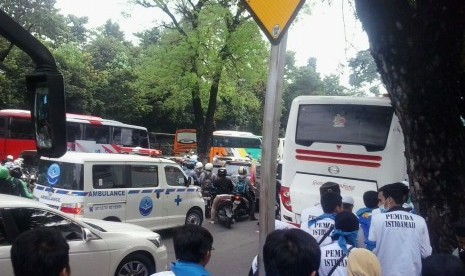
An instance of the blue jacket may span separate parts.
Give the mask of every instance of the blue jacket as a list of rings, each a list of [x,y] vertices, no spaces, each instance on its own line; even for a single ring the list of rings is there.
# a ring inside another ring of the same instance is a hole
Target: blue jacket
[[[211,274],[202,266],[198,264],[189,262],[178,261],[174,263],[172,263],[171,270],[176,276],[210,276]]]

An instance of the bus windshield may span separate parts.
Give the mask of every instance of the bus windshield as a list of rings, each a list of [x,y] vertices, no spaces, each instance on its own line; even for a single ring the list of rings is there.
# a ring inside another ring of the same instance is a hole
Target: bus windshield
[[[358,105],[324,104],[309,104],[299,106],[296,130],[295,143],[304,146],[309,146],[315,142],[328,143],[361,145],[365,147],[367,151],[382,151],[385,147],[394,111],[392,107],[388,106]]]
[[[220,136],[214,135],[213,140],[212,146],[215,147],[241,148],[249,148],[260,149],[261,147],[261,140],[257,137],[244,137],[224,136]]]

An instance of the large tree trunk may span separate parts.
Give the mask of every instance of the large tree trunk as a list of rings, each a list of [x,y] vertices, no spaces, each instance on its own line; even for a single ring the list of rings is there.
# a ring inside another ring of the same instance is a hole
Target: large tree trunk
[[[410,183],[414,183],[414,193],[421,215],[426,218],[429,228],[432,246],[435,251],[450,252],[456,245],[452,223],[465,214],[465,131],[460,116],[465,117],[463,96],[465,79],[463,73],[465,69],[463,59],[465,32],[465,4],[464,0],[446,1],[368,0],[356,0],[356,10],[370,41],[370,49],[388,91],[404,132]]]

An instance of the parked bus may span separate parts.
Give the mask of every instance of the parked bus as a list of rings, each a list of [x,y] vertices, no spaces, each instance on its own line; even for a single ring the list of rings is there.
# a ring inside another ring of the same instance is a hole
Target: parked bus
[[[261,137],[249,132],[233,131],[214,131],[212,141],[209,159],[212,163],[216,160],[246,160],[247,158],[251,160],[261,160]]]
[[[175,134],[173,147],[174,155],[177,156],[183,156],[189,154],[193,152],[197,152],[197,142],[196,129],[178,129]]]
[[[377,191],[383,185],[408,179],[407,174],[406,160],[404,154],[404,140],[402,130],[389,98],[375,98],[308,96],[298,96],[292,103],[286,131],[282,172],[282,180],[280,192],[281,210],[281,217],[283,221],[300,224],[301,220],[300,215],[302,210],[320,202],[319,186],[328,181],[339,183],[342,195],[352,196],[355,202],[354,211],[363,206],[363,194],[369,190]]]
[[[174,146],[173,139],[174,141],[175,134],[171,133],[161,133],[149,132],[150,147],[160,149],[163,153],[164,156],[173,156],[174,154],[174,149],[173,151]]]
[[[131,153],[152,156],[161,156],[161,151],[154,149],[150,149],[148,133],[145,127],[131,125],[112,120],[104,119],[94,116],[74,114],[66,114],[67,146],[67,151],[106,153]],[[3,161],[7,155],[11,155],[16,159],[24,150],[35,150],[36,146],[31,119],[30,112],[26,110],[12,109],[0,110],[0,157]]]

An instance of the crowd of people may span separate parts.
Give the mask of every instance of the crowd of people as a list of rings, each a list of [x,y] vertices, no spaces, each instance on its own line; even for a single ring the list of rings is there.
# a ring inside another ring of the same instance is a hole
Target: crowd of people
[[[452,254],[433,254],[425,219],[416,214],[408,200],[409,188],[402,182],[389,184],[380,188],[378,192],[368,191],[363,195],[364,207],[354,211],[354,198],[341,195],[340,185],[333,182],[326,182],[320,188],[320,203],[302,210],[300,229],[281,221],[276,221],[275,230],[268,235],[262,252],[266,276],[312,276],[316,275],[323,276],[379,276],[419,275],[426,276],[454,276],[465,275],[465,219],[454,224],[458,245]],[[20,235],[12,245],[11,258],[15,275],[42,275],[65,276],[71,273],[68,256],[69,248],[62,236],[53,230],[40,228],[28,231]],[[154,276],[173,275],[182,275],[205,276],[210,275],[206,268],[213,250],[213,237],[207,229],[194,225],[186,225],[176,229],[173,239],[176,261],[170,265],[170,270],[153,274]],[[226,169],[220,168],[217,176],[212,172],[213,166],[197,162],[186,167],[188,173],[202,189],[214,188],[218,194],[212,204],[212,222],[214,223],[217,204],[221,197],[238,191],[239,186],[226,176]],[[13,160],[0,167],[0,182],[7,181],[17,195],[28,197],[26,192],[20,192],[21,183],[17,182],[14,170],[15,165]],[[252,263],[249,275],[258,275],[257,256]],[[238,174],[246,179],[245,167],[240,167]],[[250,215],[251,220],[256,219],[252,211]],[[37,274],[40,269],[44,270],[44,274]],[[30,266],[34,268],[33,272],[29,271]]]

